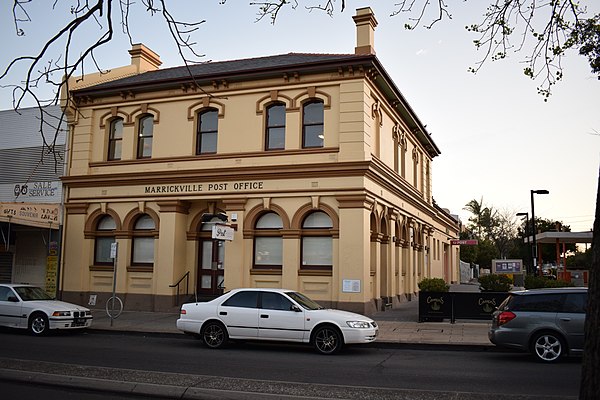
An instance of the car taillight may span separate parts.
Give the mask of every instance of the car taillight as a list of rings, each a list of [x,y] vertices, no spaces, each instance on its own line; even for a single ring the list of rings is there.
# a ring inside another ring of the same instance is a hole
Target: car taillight
[[[185,309],[181,309],[180,313],[181,315],[185,315],[186,314],[186,310]]]
[[[505,324],[514,319],[516,316],[515,314],[509,311],[502,311],[497,317],[498,326],[500,326]]]

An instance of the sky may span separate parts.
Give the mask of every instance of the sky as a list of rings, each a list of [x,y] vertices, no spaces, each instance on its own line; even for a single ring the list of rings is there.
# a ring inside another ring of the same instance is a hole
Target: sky
[[[378,58],[431,135],[442,153],[433,160],[432,175],[433,196],[438,205],[457,215],[466,223],[470,215],[463,207],[473,199],[502,212],[531,212],[531,190],[549,190],[549,195],[535,195],[535,214],[537,218],[561,221],[575,231],[592,230],[600,168],[600,81],[590,71],[587,59],[573,52],[563,59],[565,78],[553,88],[553,94],[547,102],[536,92],[540,82],[529,79],[523,73],[525,53],[510,53],[508,59],[486,63],[476,75],[467,70],[484,56],[471,42],[477,38],[464,27],[481,21],[486,0],[452,3],[452,19],[440,22],[431,29],[404,30],[404,17],[391,16],[396,2],[385,0],[346,0],[346,9],[341,13],[339,0],[333,17],[319,11],[308,11],[300,0],[299,7],[283,9],[274,25],[267,19],[256,22],[258,6],[251,6],[248,0],[187,0],[166,2],[172,5],[171,12],[179,21],[204,21],[193,34],[197,51],[204,55],[201,61],[222,61],[296,52],[307,53],[353,53],[356,41],[353,17],[357,8],[370,6],[379,22],[375,32],[375,49]],[[37,54],[46,41],[67,23],[69,5],[76,1],[53,2],[42,0],[35,0],[26,7],[33,22],[22,24],[25,36],[16,36],[11,2],[0,2],[0,35],[5,39],[0,46],[0,75],[15,57]],[[141,10],[139,0],[130,27],[133,43],[143,43],[160,55],[164,68],[183,65],[160,14],[151,16]],[[96,53],[95,58],[102,68],[112,68],[130,64],[130,42],[117,25],[113,40]],[[21,81],[25,70],[19,66],[0,81],[0,109],[12,109],[12,88],[5,85]],[[98,36],[98,24],[87,27],[73,40],[81,48]],[[589,1],[591,14],[600,12],[600,6]],[[86,63],[86,71],[95,72],[93,63]],[[51,90],[40,86],[48,98]],[[24,106],[35,105],[25,100]],[[115,23],[121,21],[115,13]],[[55,56],[60,49],[53,48]]]

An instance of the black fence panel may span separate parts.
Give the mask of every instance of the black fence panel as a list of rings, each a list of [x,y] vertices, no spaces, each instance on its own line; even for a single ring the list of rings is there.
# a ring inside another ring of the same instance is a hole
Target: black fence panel
[[[452,304],[451,293],[443,292],[419,292],[419,322],[440,322],[444,319],[452,318]]]
[[[505,292],[420,292],[419,297],[419,322],[440,322],[446,319],[450,319],[452,323],[457,319],[491,320],[492,314],[501,303],[508,297],[509,293]]]
[[[453,303],[453,319],[464,319],[487,320],[491,320],[492,314],[499,305],[505,300],[508,295],[506,292],[482,292],[478,293],[474,292],[469,293],[458,292],[452,293]]]

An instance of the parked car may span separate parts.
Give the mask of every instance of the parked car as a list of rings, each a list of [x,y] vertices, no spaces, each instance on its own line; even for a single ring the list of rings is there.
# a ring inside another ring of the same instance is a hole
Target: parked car
[[[345,311],[324,308],[303,294],[291,290],[277,289],[261,289],[248,288],[233,290],[211,301],[184,304],[181,308],[181,314],[176,327],[184,332],[199,336],[203,343],[210,348],[221,348],[230,339],[311,343],[320,354],[335,354],[346,344],[370,343],[376,340],[378,329],[376,322],[362,315]]]
[[[587,294],[587,288],[563,287],[565,288],[537,289],[512,292],[493,314],[493,319],[488,335],[491,342],[498,346],[517,349],[530,352],[541,362],[555,362],[566,354],[575,355],[582,354],[584,342],[584,325],[586,316]]]
[[[18,284],[0,284],[0,326],[28,329],[30,333],[36,336],[46,335],[51,329],[81,329],[91,326],[93,318],[89,309],[81,306],[53,299],[41,288],[37,286]]]

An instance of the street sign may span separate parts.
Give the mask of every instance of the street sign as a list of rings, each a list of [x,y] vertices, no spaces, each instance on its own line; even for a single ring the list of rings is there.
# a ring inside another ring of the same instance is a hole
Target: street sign
[[[232,241],[234,236],[234,229],[230,226],[218,224],[216,224],[212,226],[212,238],[214,239],[221,240],[225,240]]]
[[[451,245],[478,245],[478,240],[467,240],[453,239],[449,241]]]
[[[115,259],[117,256],[118,243],[117,242],[113,242],[112,244],[111,242],[110,254],[110,258]]]

